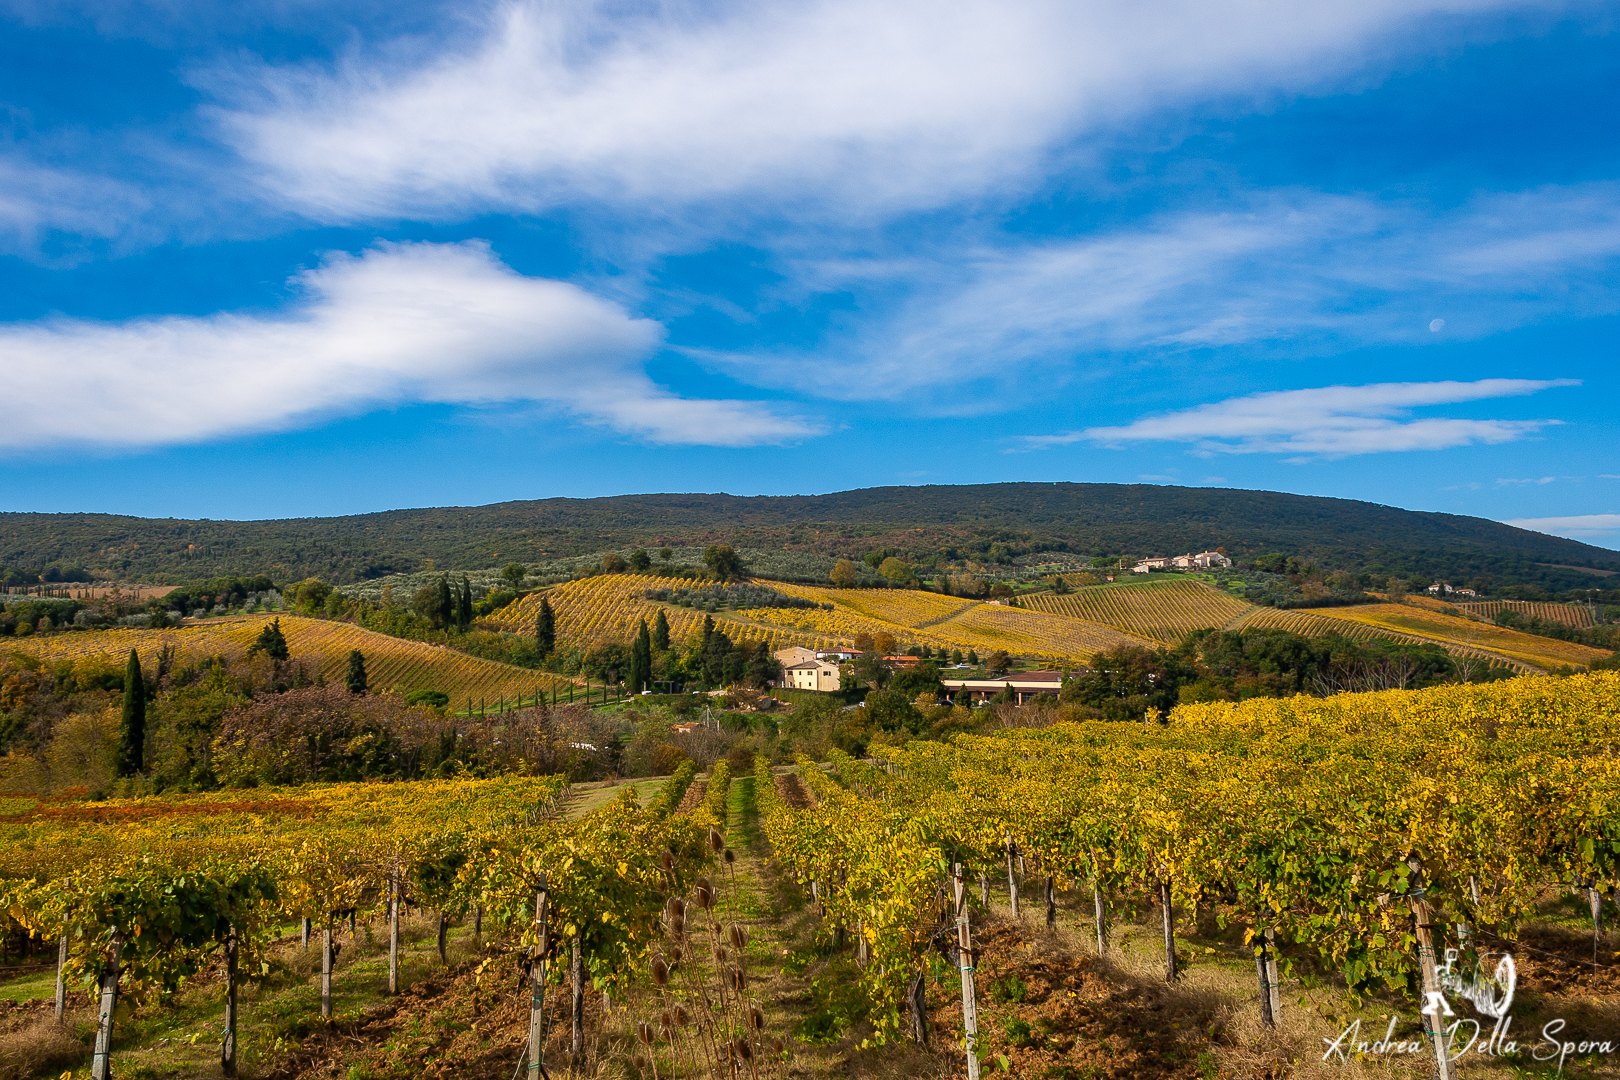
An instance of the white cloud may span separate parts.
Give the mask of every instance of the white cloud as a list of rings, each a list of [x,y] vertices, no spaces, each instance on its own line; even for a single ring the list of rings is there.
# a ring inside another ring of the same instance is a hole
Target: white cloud
[[[70,234],[81,244],[88,240],[112,240],[140,228],[140,220],[150,208],[149,197],[126,183],[71,170],[47,167],[14,154],[0,155],[0,250],[31,255],[37,253],[42,240],[56,234]]]
[[[1406,417],[1413,408],[1530,394],[1551,387],[1580,385],[1577,380],[1488,379],[1471,382],[1392,383],[1259,393],[1138,420],[1126,426],[1098,427],[1057,435],[1025,437],[1024,442],[1031,449],[1086,441],[1112,447],[1152,441],[1191,443],[1202,453],[1283,453],[1312,457],[1340,457],[1380,452],[1442,449],[1481,443],[1504,443],[1529,436],[1557,420],[1485,420]]]
[[[530,210],[583,200],[678,205],[765,192],[776,208],[816,206],[849,215],[938,205],[1026,178],[1048,153],[1085,134],[1167,104],[1316,87],[1360,68],[1377,51],[1433,47],[1448,38],[1435,21],[1511,8],[1564,8],[1526,0],[1366,0],[1351,4],[1302,4],[1270,0],[1172,0],[1168,3],[941,0],[872,4],[854,0],[805,0],[801,2],[650,5],[639,10],[584,3],[512,3],[497,8],[473,45],[457,42],[427,61],[353,56],[333,69],[277,67],[203,77],[228,104],[217,114],[225,134],[277,198],[323,220],[452,215],[481,208]]]
[[[824,389],[832,397],[910,397],[938,387],[946,409],[976,396],[962,391],[965,380],[983,380],[1020,393],[1032,367],[1046,380],[1061,379],[1078,360],[1107,368],[1113,356],[1241,345],[1321,353],[1368,342],[1430,345],[1428,313],[1441,300],[1451,312],[1443,340],[1474,339],[1556,314],[1586,315],[1620,311],[1620,184],[1591,185],[1485,196],[1441,214],[1420,205],[1299,193],[1273,195],[1243,209],[1217,213],[1181,213],[1084,239],[996,249],[986,246],[893,263],[838,260],[793,267],[793,273],[824,291],[874,288],[867,271],[888,272],[890,288],[910,288],[910,295],[813,355],[764,353],[705,354],[700,358],[764,385],[793,385],[807,361],[834,373]]]
[[[1559,477],[1555,476],[1547,476],[1538,478],[1498,478],[1496,482],[1498,486],[1544,485],[1556,482]]]
[[[22,402],[72,402],[69,413],[53,407],[9,412],[0,430],[0,448],[31,449],[66,442],[131,447],[185,442],[291,427],[319,417],[395,405],[429,402],[482,406],[534,402],[556,406],[580,420],[657,442],[745,446],[812,435],[813,427],[750,402],[681,399],[653,385],[641,366],[662,340],[662,327],[568,283],[520,276],[502,264],[483,243],[380,245],[358,256],[338,255],[293,279],[302,296],[284,314],[151,318],[112,323],[62,319],[0,327],[8,394]]]
[[[1519,528],[1585,541],[1620,538],[1620,514],[1592,514],[1561,517],[1533,518],[1507,520],[1503,523]]]

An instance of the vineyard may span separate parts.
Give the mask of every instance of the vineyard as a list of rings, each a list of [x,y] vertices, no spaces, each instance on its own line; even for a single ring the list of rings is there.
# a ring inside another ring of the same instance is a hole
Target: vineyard
[[[612,642],[625,643],[633,638],[642,619],[651,625],[660,609],[665,613],[673,643],[689,644],[700,635],[706,612],[652,601],[640,595],[660,579],[626,574],[610,574],[572,581],[526,596],[483,621],[490,625],[513,633],[532,634],[543,597],[549,602],[555,615],[557,642],[580,648]],[[802,635],[754,624],[723,611],[712,615],[718,628],[734,641],[767,641],[773,650],[801,642]]]
[[[675,818],[667,801],[643,809],[633,791],[574,821],[557,813],[564,786],[559,777],[346,785],[77,804],[7,798],[0,805],[0,907],[33,933],[62,943],[59,985],[90,982],[101,998],[91,1076],[108,1077],[118,999],[159,1002],[222,958],[227,1005],[221,1055],[225,1076],[236,1075],[236,995],[241,984],[269,971],[264,959],[284,920],[294,917],[320,934],[322,1019],[331,1019],[335,931],[360,917],[384,917],[389,935],[388,994],[399,994],[400,907],[407,903],[437,911],[441,957],[448,925],[472,917],[478,930],[501,935],[523,975],[521,996],[532,1007],[530,1052],[542,1073],[543,987],[567,971],[574,1005],[573,1064],[579,1063],[583,998],[588,982],[617,993],[633,982],[662,926],[665,900],[678,882],[690,882],[715,855],[703,835],[728,796],[723,764],[716,769],[703,804],[691,815]]]
[[[1087,587],[1064,595],[1040,592],[1021,601],[1030,609],[1100,623],[1137,636],[1172,645],[1177,644],[1192,630],[1225,627],[1252,609],[1250,605],[1193,578],[1173,578],[1169,580]]]
[[[778,591],[821,603],[829,603],[851,615],[887,625],[891,633],[894,627],[919,628],[948,619],[973,606],[975,601],[920,590],[900,589],[842,589],[800,586],[780,586]]]
[[[1115,949],[1114,924],[1131,910],[1158,909],[1164,977],[1174,984],[1188,960],[1177,935],[1193,932],[1200,909],[1245,927],[1263,1021],[1273,1024],[1291,1006],[1279,992],[1278,949],[1359,994],[1439,990],[1435,957],[1485,936],[1512,940],[1546,895],[1577,885],[1594,896],[1620,885],[1620,674],[1597,673],[1564,679],[1525,679],[1432,689],[1177,707],[1165,727],[1089,723],[883,748],[876,765],[833,753],[836,778],[801,760],[801,774],[817,805],[793,810],[778,797],[762,802],[766,831],[779,857],[818,896],[827,921],[856,935],[870,955],[859,984],[892,1038],[942,951],[953,977],[960,968],[965,1002],[973,1001],[973,962],[963,950],[978,916],[964,900],[964,882],[1004,879],[1014,916],[1022,903],[1055,919],[1054,894],[1079,891],[1089,899],[1088,928],[1100,955]],[[1470,1029],[1425,1029],[1423,1052],[1452,1054]],[[1038,1063],[1053,1076],[1074,1065],[1049,1055]],[[965,1043],[975,1046],[973,1011],[964,1005]]]
[[[10,647],[51,663],[90,661],[121,664],[131,648],[145,656],[165,647],[174,647],[179,662],[195,662],[214,656],[242,658],[262,629],[277,617],[294,660],[311,661],[327,681],[342,679],[351,649],[364,654],[371,688],[377,691],[437,690],[449,694],[452,700],[515,698],[571,685],[560,677],[466,655],[444,647],[386,636],[345,623],[288,615],[257,615],[164,630],[118,629],[57,634],[14,639]]]
[[[1406,633],[1437,642],[1450,650],[1457,648],[1475,650],[1521,664],[1550,669],[1566,665],[1583,667],[1610,655],[1605,651],[1579,644],[1525,633],[1456,616],[1413,608],[1409,605],[1377,604],[1320,610],[1319,614],[1340,623],[1357,624],[1383,630]]]
[[[1496,600],[1457,603],[1452,606],[1469,614],[1488,619],[1493,619],[1504,610],[1548,622],[1582,629],[1592,627],[1595,622],[1592,608],[1586,605],[1536,601]]]

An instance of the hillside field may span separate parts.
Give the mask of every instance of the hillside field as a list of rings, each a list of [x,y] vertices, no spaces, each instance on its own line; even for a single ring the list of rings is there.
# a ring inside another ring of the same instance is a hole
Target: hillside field
[[[562,677],[469,656],[441,646],[391,637],[344,623],[285,614],[245,616],[162,630],[124,628],[9,639],[8,647],[52,664],[64,661],[121,664],[132,648],[146,658],[165,646],[174,646],[179,662],[198,661],[211,656],[242,658],[265,625],[278,617],[293,660],[314,660],[320,675],[330,682],[343,678],[350,650],[359,649],[365,658],[371,688],[380,691],[439,690],[458,703],[470,697],[492,700],[532,695],[571,683]]]
[[[1039,593],[1022,601],[1028,608],[1109,625],[1127,633],[1174,645],[1195,629],[1223,628],[1252,610],[1253,606],[1192,577],[1174,577],[1085,587],[1065,595]]]

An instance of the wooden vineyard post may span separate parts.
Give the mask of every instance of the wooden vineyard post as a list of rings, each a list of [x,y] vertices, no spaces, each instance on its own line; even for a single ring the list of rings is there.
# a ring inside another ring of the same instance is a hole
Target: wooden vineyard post
[[[1439,985],[1433,936],[1432,910],[1426,900],[1421,864],[1414,858],[1407,861],[1413,872],[1408,896],[1414,918],[1425,1007],[1420,1011],[1425,1034],[1432,1043],[1436,1059],[1438,1080],[1451,1080],[1452,1073],[1447,1048],[1447,1040],[1442,1021],[1442,1013],[1449,1015],[1451,1011],[1445,1008]]]
[[[1046,879],[1045,890],[1046,914],[1046,925],[1048,930],[1056,930],[1057,911],[1055,900],[1055,887],[1054,876],[1049,874]]]
[[[237,1076],[236,1054],[239,939],[234,925],[228,929],[225,945],[225,979],[226,985],[224,1031],[221,1046],[221,1060],[222,1074],[226,1077]]]
[[[549,1080],[543,1061],[544,1039],[544,1000],[546,977],[546,957],[548,950],[548,894],[545,875],[541,874],[536,895],[535,921],[538,928],[538,940],[535,956],[530,965],[531,1003],[528,1039],[528,1076],[533,1077],[537,1074],[544,1080]]]
[[[447,915],[441,910],[438,921],[437,945],[441,963],[447,965],[447,935],[449,920]]]
[[[1272,1008],[1272,996],[1269,971],[1268,944],[1263,932],[1256,932],[1253,945],[1259,988],[1259,1000],[1262,1023],[1267,1027],[1275,1028],[1277,1018]]]
[[[58,947],[58,957],[54,993],[54,1019],[59,1023],[63,1021],[65,1013],[66,990],[65,983],[65,966],[67,962],[69,953],[69,938],[65,931],[59,938]]]
[[[322,929],[322,966],[321,1011],[322,1018],[330,1019],[332,1015],[332,999],[331,994],[332,968],[333,924],[329,915]]]
[[[1264,932],[1266,967],[1270,1012],[1274,1021],[1280,1023],[1282,1018],[1281,999],[1281,982],[1277,954],[1275,930],[1269,926]]]
[[[1015,920],[1019,915],[1019,888],[1016,872],[1016,848],[1011,834],[1006,835],[1006,853],[1010,911]]]
[[[305,915],[301,920],[301,940],[303,949],[307,951],[310,939],[311,923],[310,919]]]
[[[1178,976],[1175,952],[1173,931],[1174,923],[1170,883],[1168,878],[1162,878],[1160,882],[1160,896],[1163,915],[1163,934],[1166,958],[1166,982],[1175,982]]]
[[[570,1067],[575,1073],[582,1069],[584,1062],[584,984],[585,980],[584,961],[583,930],[577,930],[571,943],[570,969],[571,1022]]]
[[[988,878],[986,874],[981,873],[979,876],[980,889],[981,907],[988,908],[989,902],[989,889]]]
[[[1098,957],[1105,955],[1106,949],[1106,905],[1103,894],[1100,875],[1093,874],[1091,885],[1092,889],[1097,950]]]
[[[108,964],[100,977],[97,1025],[91,1067],[91,1080],[111,1080],[110,1061],[110,1048],[113,1020],[116,1007],[122,939],[122,933],[115,928],[110,942],[108,954]]]
[[[389,965],[388,992],[391,997],[399,994],[399,913],[400,889],[398,880],[391,880],[388,908],[389,936]]]
[[[974,981],[974,968],[970,921],[962,866],[958,862],[953,868],[953,894],[957,932],[958,961],[960,973],[964,1023],[964,1042],[969,1080],[979,1080],[980,1072],[976,1051],[977,1029],[976,995]]]

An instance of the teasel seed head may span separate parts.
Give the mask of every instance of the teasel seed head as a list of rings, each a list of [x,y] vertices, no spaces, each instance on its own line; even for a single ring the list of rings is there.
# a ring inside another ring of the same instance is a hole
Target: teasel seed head
[[[647,1063],[645,1058],[638,1054],[633,1059],[634,1068],[639,1072],[644,1071]]]
[[[724,859],[727,864],[732,864],[735,860],[735,854],[732,849],[726,848],[723,854]]]
[[[651,1045],[655,1036],[650,1026],[644,1022],[639,1022],[637,1026],[636,1033],[638,1040],[645,1045]]]
[[[674,1019],[677,1025],[684,1027],[688,1025],[690,1021],[689,1015],[685,1007],[681,1005],[677,1005],[674,1010]]]
[[[712,911],[715,901],[712,883],[705,877],[699,877],[695,884],[695,898],[698,904],[706,911]]]
[[[660,853],[660,862],[662,869],[666,872],[673,872],[675,861],[671,852],[667,849]]]
[[[714,956],[717,963],[724,964],[728,959],[728,954],[726,950],[723,946],[715,946]]]
[[[754,1058],[754,1053],[752,1045],[748,1040],[739,1038],[737,1041],[740,1055],[744,1061],[750,1061]]]
[[[725,850],[725,845],[724,838],[717,828],[711,826],[708,836],[709,842],[713,851],[718,854]]]
[[[740,967],[731,969],[730,979],[733,989],[739,992],[746,990],[747,984],[747,977],[745,972]]]
[[[669,961],[672,967],[677,965],[681,962],[683,955],[682,950],[678,947],[674,947],[671,951]]]
[[[777,1040],[772,1043],[773,1052],[777,1054],[781,1054],[783,1050],[783,1043],[779,1040]]]
[[[756,1006],[750,1006],[749,1010],[748,1019],[749,1025],[751,1029],[757,1032],[762,1031],[764,1024],[764,1019],[762,1011]]]
[[[746,931],[740,926],[734,924],[729,927],[729,939],[734,949],[740,952],[744,950],[746,946],[747,938]]]
[[[670,970],[668,962],[661,954],[654,954],[650,962],[650,972],[655,985],[661,989],[668,987],[670,980]]]

